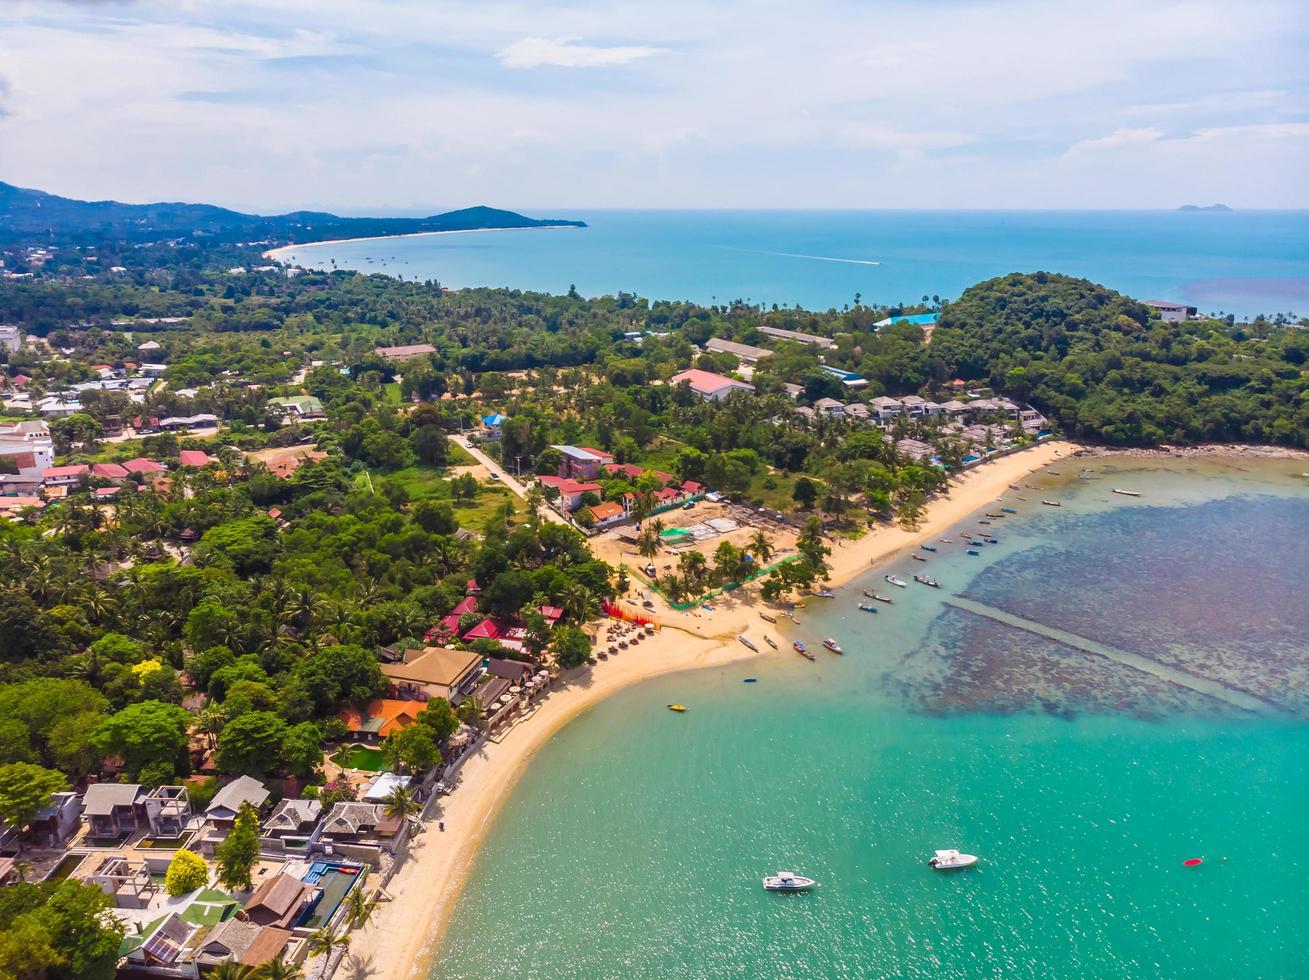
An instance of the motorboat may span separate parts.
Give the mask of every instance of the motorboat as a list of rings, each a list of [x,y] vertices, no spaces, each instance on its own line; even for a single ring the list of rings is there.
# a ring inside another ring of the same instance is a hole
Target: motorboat
[[[935,870],[958,870],[968,868],[976,865],[978,859],[975,855],[965,854],[955,849],[947,849],[945,850],[936,850],[933,858],[928,860],[928,865]]]
[[[740,634],[737,639],[749,649],[754,652],[758,652],[757,646],[744,634]]]
[[[679,704],[670,704],[666,707],[671,711],[679,713],[683,713],[688,710],[686,706]]]
[[[1016,514],[1018,513],[1016,509],[1006,507],[1001,509],[1003,512],[1009,514]]]
[[[1061,503],[1057,501],[1046,500],[1042,500],[1042,504],[1048,506],[1056,507],[1060,507]]]
[[[816,659],[814,655],[809,652],[805,644],[801,641],[795,641],[793,644],[793,649],[802,656],[812,661]]]
[[[1119,488],[1115,488],[1111,491],[1115,494],[1123,495],[1133,497],[1139,497],[1141,494],[1137,492]]]
[[[943,538],[937,539],[942,543],[953,543],[953,539]]]
[[[801,892],[809,890],[817,886],[816,880],[785,871],[781,871],[774,875],[762,878],[763,887],[768,891],[783,892]]]
[[[980,556],[980,552],[974,549],[970,549],[966,551],[966,555],[976,556]]]
[[[921,544],[920,546],[922,550],[930,552],[937,552],[938,549],[934,546],[926,544]]]
[[[838,654],[845,654],[843,649],[833,638],[827,638],[822,641],[822,646],[831,652]]]
[[[889,597],[865,589],[862,594],[867,598],[890,604],[894,601]]]
[[[867,604],[860,604],[857,608],[861,611],[877,614],[879,611],[877,607]]]
[[[776,643],[770,636],[765,634],[764,637],[765,642],[773,649],[775,650],[778,648]]]
[[[831,589],[825,588],[815,593],[816,596],[822,598],[834,598],[834,593]]]
[[[934,588],[940,588],[940,585],[938,581],[930,577],[915,575],[914,580],[919,583]]]
[[[743,683],[757,683],[758,679],[755,677],[747,677],[743,679]]]
[[[883,577],[886,581],[894,586],[901,588],[907,588],[907,583],[895,576],[889,574]]]
[[[911,554],[911,558],[918,561],[922,562],[926,562],[927,558],[923,556],[916,554]]]
[[[772,623],[776,623],[776,617],[764,611],[760,611],[759,614],[761,619],[767,622]]]

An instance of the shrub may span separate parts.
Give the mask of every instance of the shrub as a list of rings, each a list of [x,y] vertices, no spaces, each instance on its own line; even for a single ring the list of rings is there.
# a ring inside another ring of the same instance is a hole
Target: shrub
[[[189,850],[179,850],[170,863],[165,876],[165,889],[170,896],[177,897],[205,886],[209,877],[209,871],[206,861],[199,855]]]

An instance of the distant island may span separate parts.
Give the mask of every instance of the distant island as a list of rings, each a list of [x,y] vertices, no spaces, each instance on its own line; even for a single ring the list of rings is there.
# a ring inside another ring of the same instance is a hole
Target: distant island
[[[1182,206],[1177,210],[1185,212],[1198,212],[1202,211],[1223,212],[1229,212],[1234,209],[1222,203],[1216,203],[1208,206],[1204,206],[1188,204]]]
[[[323,212],[301,211],[269,216],[247,214],[207,204],[175,203],[126,204],[114,201],[81,201],[0,182],[0,239],[10,242],[25,241],[84,243],[108,239],[147,242],[175,236],[221,242],[264,240],[278,244],[449,231],[512,229],[558,226],[585,227],[585,222],[565,219],[533,219],[512,211],[477,206],[421,218],[349,218]]]

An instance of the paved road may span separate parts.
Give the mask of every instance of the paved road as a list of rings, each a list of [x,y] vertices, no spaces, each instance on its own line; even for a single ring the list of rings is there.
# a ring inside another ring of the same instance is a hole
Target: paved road
[[[510,490],[526,501],[527,491],[525,485],[509,474],[494,460],[471,443],[465,435],[448,435],[449,440],[457,444],[487,468],[488,472],[494,475]],[[563,517],[550,506],[542,506],[538,511],[548,519],[560,524],[567,524]]]

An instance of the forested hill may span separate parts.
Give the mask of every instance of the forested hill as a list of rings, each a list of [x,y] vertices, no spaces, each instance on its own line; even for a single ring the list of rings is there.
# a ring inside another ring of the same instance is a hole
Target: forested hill
[[[1167,442],[1232,441],[1305,445],[1309,438],[1309,331],[1258,322],[1248,326],[1211,318],[1172,325],[1151,317],[1146,307],[1103,286],[1062,274],[1012,274],[975,285],[946,307],[932,340],[932,352],[963,378],[988,378],[997,389],[1034,403],[1070,434],[1131,446]]]
[[[586,227],[584,222],[561,219],[533,219],[511,211],[479,206],[421,218],[350,218],[322,212],[301,211],[271,216],[246,214],[211,205],[180,203],[127,204],[114,201],[91,202],[65,198],[0,182],[0,243],[29,242],[77,243],[104,240],[151,241],[174,237],[197,237],[220,241],[266,239],[278,243],[403,234],[422,232],[541,227],[555,225]]]

